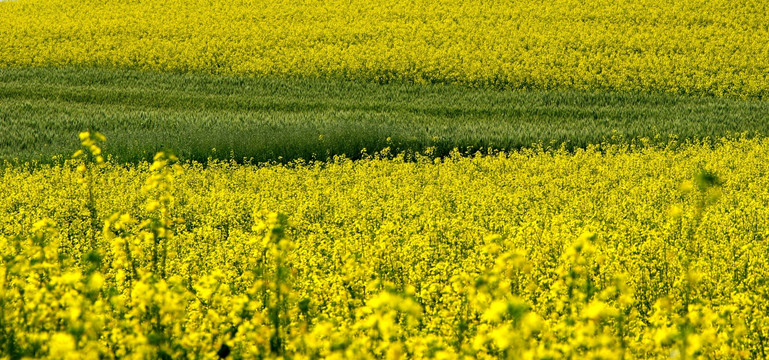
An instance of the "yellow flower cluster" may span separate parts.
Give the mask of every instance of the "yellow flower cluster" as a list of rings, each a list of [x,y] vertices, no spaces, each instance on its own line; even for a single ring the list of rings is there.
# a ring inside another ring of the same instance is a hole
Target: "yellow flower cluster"
[[[325,76],[375,80],[440,81],[515,87],[644,90],[672,92],[767,96],[769,89],[769,9],[765,1],[694,0],[680,1],[647,0],[591,1],[569,0],[541,1],[536,0],[470,1],[442,0],[320,0],[298,1],[274,0],[151,0],[147,1],[85,0],[20,0],[0,2],[0,66],[56,65],[117,66],[175,71],[198,71],[227,74]]]
[[[86,133],[80,138],[88,152],[62,165],[37,167],[7,166],[0,177],[0,357],[83,358],[389,358],[529,358],[765,358],[769,327],[768,176],[769,139],[733,139],[704,144],[671,144],[666,147],[603,145],[573,152],[533,149],[483,156],[369,158],[356,162],[340,159],[326,163],[243,165],[220,162],[201,164],[178,163],[174,155],[159,153],[152,164],[126,165],[96,162],[100,135]]]

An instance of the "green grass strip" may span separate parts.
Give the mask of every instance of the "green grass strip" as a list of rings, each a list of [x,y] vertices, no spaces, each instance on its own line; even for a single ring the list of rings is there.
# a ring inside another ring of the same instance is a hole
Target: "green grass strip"
[[[194,74],[176,74],[104,69],[4,68],[0,70],[0,160],[45,162],[57,155],[68,155],[77,145],[77,132],[90,129],[101,131],[108,137],[107,153],[127,162],[150,158],[157,150],[172,149],[185,159],[199,160],[210,158],[261,161],[304,159],[324,159],[333,155],[360,156],[362,149],[373,152],[389,146],[395,152],[435,148],[438,156],[455,149],[479,148],[514,149],[538,143],[582,147],[592,143],[623,141],[647,137],[658,143],[666,143],[673,137],[680,139],[715,138],[736,133],[769,134],[769,101],[654,94],[560,91],[518,91],[470,88],[452,85],[382,84],[336,80],[229,77]]]

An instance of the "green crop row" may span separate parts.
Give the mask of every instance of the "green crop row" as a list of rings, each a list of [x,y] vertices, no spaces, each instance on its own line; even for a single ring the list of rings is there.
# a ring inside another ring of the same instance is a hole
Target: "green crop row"
[[[68,153],[80,131],[89,129],[101,131],[109,138],[108,152],[121,161],[148,159],[158,150],[172,149],[185,159],[204,160],[209,158],[262,161],[302,159],[320,159],[343,154],[351,158],[358,158],[362,151],[374,152],[390,146],[393,152],[422,151],[430,147],[440,156],[454,149],[515,149],[542,142],[545,146],[583,147],[590,144],[648,137],[652,142],[667,143],[673,136],[682,139],[717,138],[729,133],[769,133],[769,103],[765,101],[637,93],[557,91],[507,91],[488,89],[474,89],[453,85],[381,84],[335,80],[226,77],[168,74],[124,70],[25,68],[21,69],[0,69],[0,160],[48,161],[55,156]]]

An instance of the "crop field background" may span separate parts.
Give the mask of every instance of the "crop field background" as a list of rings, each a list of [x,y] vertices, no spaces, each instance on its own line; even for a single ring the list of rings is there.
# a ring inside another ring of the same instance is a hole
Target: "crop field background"
[[[769,99],[769,3],[764,1],[689,0],[595,1],[419,1],[11,0],[0,5],[0,359],[715,359],[761,359],[769,357]]]
[[[671,92],[766,96],[769,86],[769,4],[761,0],[614,1],[604,0],[511,1],[395,0],[227,1],[211,0],[177,1],[28,0],[3,3],[0,25],[0,65],[13,66],[44,65],[83,65],[118,66],[182,72],[191,71],[234,74],[324,76],[385,81],[400,79],[418,82],[451,82],[519,88],[559,88],[641,90]]]

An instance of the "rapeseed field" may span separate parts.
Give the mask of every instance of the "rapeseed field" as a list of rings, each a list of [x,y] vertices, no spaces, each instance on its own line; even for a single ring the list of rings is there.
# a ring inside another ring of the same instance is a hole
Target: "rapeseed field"
[[[152,163],[114,164],[101,152],[102,134],[81,133],[82,148],[64,165],[6,169],[2,175],[0,218],[0,336],[4,357],[87,358],[581,358],[762,358],[769,325],[766,306],[767,248],[767,139],[723,139],[706,144],[674,143],[663,146],[596,145],[577,151],[533,149],[482,156],[433,157],[426,153],[411,159],[383,154],[356,161],[339,158],[332,161],[252,165],[213,161],[204,165],[180,162],[173,154],[159,153]]]
[[[769,4],[765,1],[694,0],[676,1],[646,0],[466,1],[444,0],[336,0],[326,1],[182,0],[119,1],[91,0],[23,0],[0,3],[0,66],[108,66],[184,72],[188,71],[259,76],[336,77],[379,81],[452,82],[480,86],[551,89],[556,88],[603,89],[765,97],[769,88]]]
[[[769,124],[769,2],[757,0],[486,1],[482,0],[275,0],[0,0],[0,360],[49,359],[762,359],[769,357]]]

